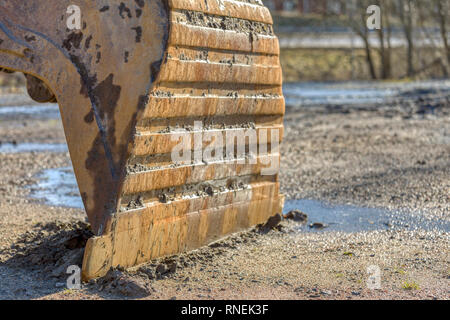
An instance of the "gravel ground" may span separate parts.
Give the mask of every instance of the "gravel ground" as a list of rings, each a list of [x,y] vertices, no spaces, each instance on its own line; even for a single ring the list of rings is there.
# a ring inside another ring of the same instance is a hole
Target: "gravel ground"
[[[71,166],[68,153],[25,153],[21,154],[0,154],[0,299],[108,299],[112,298],[175,299],[450,299],[449,236],[447,227],[429,231],[397,228],[352,233],[336,232],[326,228],[299,232],[300,222],[286,220],[269,232],[256,228],[193,252],[156,261],[132,270],[114,270],[104,279],[86,284],[78,291],[65,289],[65,265],[79,263],[87,231],[83,210],[47,206],[28,198],[29,186],[36,182],[35,174],[43,169]],[[325,107],[288,109],[286,120],[286,135],[282,148],[283,158],[280,181],[288,199],[313,199],[339,204],[350,203],[356,205],[400,210],[432,220],[449,221],[450,159],[450,128],[449,105],[443,99],[432,115],[422,111],[420,101],[415,105],[382,107],[376,106],[339,108]],[[0,120],[0,141],[60,143],[65,140],[61,124],[53,119],[27,118]],[[381,288],[374,290],[367,287],[368,266],[376,266],[380,269]]]

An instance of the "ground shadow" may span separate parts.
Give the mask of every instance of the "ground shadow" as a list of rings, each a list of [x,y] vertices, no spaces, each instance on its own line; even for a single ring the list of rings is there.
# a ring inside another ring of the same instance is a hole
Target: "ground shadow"
[[[67,269],[71,264],[81,267],[84,250],[87,240],[93,235],[86,223],[78,221],[73,223],[52,222],[45,224],[36,224],[33,229],[22,234],[17,241],[8,248],[1,250],[0,255],[6,257],[0,264],[2,274],[6,274],[2,280],[3,291],[0,295],[4,295],[11,299],[36,298],[63,290],[68,276]],[[10,285],[13,291],[8,290]]]

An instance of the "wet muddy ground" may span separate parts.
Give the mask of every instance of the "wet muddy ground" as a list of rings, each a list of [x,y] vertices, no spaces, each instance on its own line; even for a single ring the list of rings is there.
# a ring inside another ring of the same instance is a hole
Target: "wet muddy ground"
[[[129,271],[115,270],[104,279],[84,285],[81,291],[67,290],[65,269],[68,265],[81,263],[82,249],[90,234],[74,180],[69,156],[64,146],[64,135],[55,105],[36,106],[23,95],[0,96],[0,299],[93,299],[116,298],[185,299],[274,299],[366,299],[371,298],[446,299],[450,297],[449,237],[450,203],[450,99],[447,93],[406,87],[402,94],[409,99],[395,98],[386,104],[379,100],[349,103],[331,99],[314,105],[290,103],[285,121],[286,135],[282,150],[281,184],[287,200],[284,214],[295,208],[305,213],[299,220],[285,219],[273,229],[259,228],[233,236],[210,246],[186,254],[159,260]],[[381,289],[370,290],[366,283],[370,275],[366,271],[371,265],[380,269]],[[298,91],[287,89],[288,97]]]

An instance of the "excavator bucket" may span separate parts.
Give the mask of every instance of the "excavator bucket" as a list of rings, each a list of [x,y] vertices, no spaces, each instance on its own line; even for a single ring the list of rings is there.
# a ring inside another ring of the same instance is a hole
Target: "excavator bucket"
[[[284,103],[278,41],[273,32],[271,14],[260,0],[80,0],[1,0],[0,5],[0,69],[23,72],[27,77],[29,94],[38,102],[58,101],[69,150],[82,199],[95,236],[88,241],[85,251],[82,272],[84,281],[103,276],[113,267],[131,267],[154,259],[194,249],[220,239],[227,235],[265,222],[272,216],[282,211],[284,197],[279,193],[278,170],[280,156],[278,146],[283,136]]]

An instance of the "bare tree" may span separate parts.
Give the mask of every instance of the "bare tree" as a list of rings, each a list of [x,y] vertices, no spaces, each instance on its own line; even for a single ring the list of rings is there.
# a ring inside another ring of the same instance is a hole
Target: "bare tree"
[[[449,13],[450,9],[449,5],[448,0],[434,0],[435,5],[436,5],[438,21],[439,21],[440,31],[446,55],[447,61],[447,69],[450,65],[450,47],[449,45],[447,29],[448,29],[447,25],[449,18]]]
[[[370,33],[367,27],[366,22],[366,13],[367,7],[371,4],[370,1],[362,0],[364,1],[345,0],[341,0],[341,5],[346,5],[348,14],[347,24],[361,39],[363,41],[366,55],[366,60],[369,71],[372,79],[377,79],[374,60],[372,54],[372,48],[370,44],[369,37]]]
[[[422,65],[420,70],[415,70],[416,74],[421,71],[425,70],[430,67],[438,65],[442,66],[442,72],[446,78],[449,74],[449,70],[446,56],[443,57],[440,49],[442,45],[440,38],[436,37],[435,29],[439,29],[440,20],[438,16],[438,0],[432,0],[431,5],[429,0],[416,0],[417,18],[416,28],[421,30],[421,39],[427,41],[423,43],[428,47],[432,49],[431,51],[427,51],[427,57],[433,57],[434,61],[430,62],[426,61],[426,59],[421,59]],[[416,52],[416,57],[420,55],[421,49]]]
[[[382,79],[387,79],[391,78],[392,74],[392,63],[391,65],[392,57],[392,53],[391,36],[392,32],[390,15],[391,11],[391,5],[392,1],[388,0],[377,0],[375,3],[381,8],[382,16],[382,28],[378,29],[378,34],[380,46],[379,52],[381,60],[381,68],[380,73]]]
[[[403,32],[405,36],[407,43],[407,76],[414,76],[414,61],[415,43],[414,38],[415,16],[415,0],[399,0],[396,9],[397,14],[400,19],[402,26]]]

